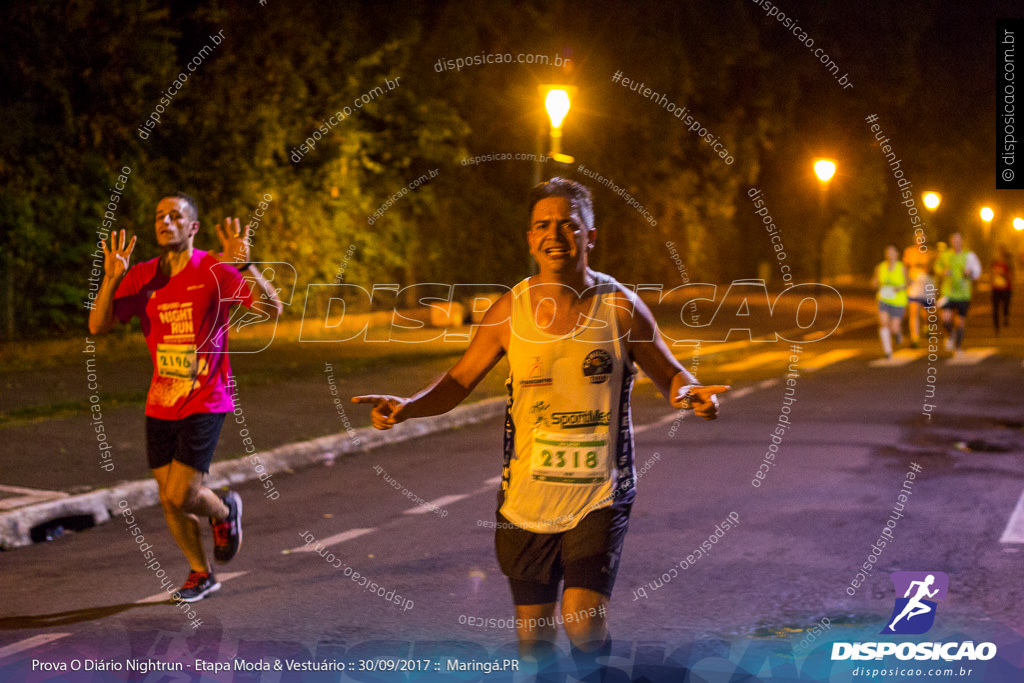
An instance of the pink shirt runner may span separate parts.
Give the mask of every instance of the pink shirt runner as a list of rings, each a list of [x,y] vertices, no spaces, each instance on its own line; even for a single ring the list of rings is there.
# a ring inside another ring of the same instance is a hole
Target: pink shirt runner
[[[221,262],[207,252],[194,249],[190,263],[180,272],[170,278],[161,271],[158,258],[131,267],[115,293],[114,314],[123,324],[138,316],[155,368],[147,397],[146,416],[175,421],[196,413],[231,412],[234,408],[233,399],[227,388],[231,375],[228,353],[228,323],[231,307],[236,304],[252,307],[253,297],[249,284],[233,264]]]

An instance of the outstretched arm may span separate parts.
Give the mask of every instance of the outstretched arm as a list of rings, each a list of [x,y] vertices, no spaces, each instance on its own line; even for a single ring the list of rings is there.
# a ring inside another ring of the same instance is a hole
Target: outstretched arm
[[[658,330],[652,312],[638,296],[631,296],[629,304],[622,303],[618,308],[622,329],[629,329],[628,344],[632,357],[674,408],[681,409],[693,409],[697,415],[706,419],[716,419],[718,410],[717,394],[727,391],[730,387],[722,385],[701,385],[694,375],[683,367],[672,354]]]
[[[454,408],[468,396],[479,382],[494,366],[506,352],[510,332],[509,317],[511,309],[511,296],[506,294],[493,305],[484,316],[481,327],[473,338],[465,353],[452,369],[429,386],[409,398],[387,395],[372,394],[353,397],[352,402],[373,405],[371,416],[373,426],[379,429],[388,429],[407,419],[442,414]]]
[[[131,254],[136,243],[136,237],[132,236],[126,247],[127,231],[111,231],[109,248],[106,240],[101,240],[104,253],[104,278],[89,314],[89,329],[91,334],[105,334],[114,326],[113,301],[118,287],[129,269]]]

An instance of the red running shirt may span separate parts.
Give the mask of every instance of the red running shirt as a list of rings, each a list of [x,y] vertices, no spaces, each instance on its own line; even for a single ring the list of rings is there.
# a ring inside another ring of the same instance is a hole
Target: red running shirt
[[[114,314],[123,324],[138,316],[152,358],[154,369],[146,405],[146,416],[175,421],[196,413],[230,412],[235,408],[228,387],[231,376],[228,353],[228,323],[231,307],[236,304],[252,307],[253,297],[249,284],[233,264],[221,262],[207,252],[194,249],[190,263],[180,272],[171,278],[161,271],[158,258],[131,267],[115,293]]]

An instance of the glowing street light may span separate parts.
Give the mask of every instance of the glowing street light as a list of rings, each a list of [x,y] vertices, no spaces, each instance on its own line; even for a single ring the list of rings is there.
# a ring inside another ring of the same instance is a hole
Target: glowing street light
[[[1015,217],[1013,221],[1013,226],[1015,230],[1020,231],[1024,231],[1024,219],[1019,217]]]
[[[981,219],[987,223],[989,223],[993,220],[994,216],[994,212],[992,208],[985,206],[980,211],[980,215]]]
[[[932,191],[924,193],[923,201],[926,208],[933,211],[937,209],[941,202],[941,194]]]
[[[538,85],[538,90],[544,98],[545,105],[550,121],[550,141],[551,151],[549,156],[557,162],[570,164],[574,162],[574,157],[561,153],[562,125],[571,106],[571,100],[578,89],[574,86],[555,84]]]
[[[814,166],[814,170],[816,175],[821,182],[827,186],[827,183],[831,180],[835,173],[836,169],[836,164],[834,160],[821,158],[815,161]]]
[[[559,129],[563,121],[570,108],[570,97],[566,90],[560,88],[556,88],[548,91],[545,101],[545,106],[550,118],[552,128]]]

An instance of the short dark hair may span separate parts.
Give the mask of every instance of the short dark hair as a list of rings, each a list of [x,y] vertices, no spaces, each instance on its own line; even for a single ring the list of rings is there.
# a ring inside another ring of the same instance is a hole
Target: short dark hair
[[[532,189],[529,196],[530,212],[531,216],[535,205],[543,199],[554,197],[562,197],[569,201],[571,208],[577,212],[587,230],[594,228],[594,217],[593,200],[591,192],[587,187],[575,181],[559,177],[555,177],[548,181],[541,182]]]
[[[184,192],[176,191],[176,192],[166,195],[165,198],[175,198],[183,200],[188,205],[191,212],[193,221],[198,221],[199,212],[197,201],[190,195]]]

